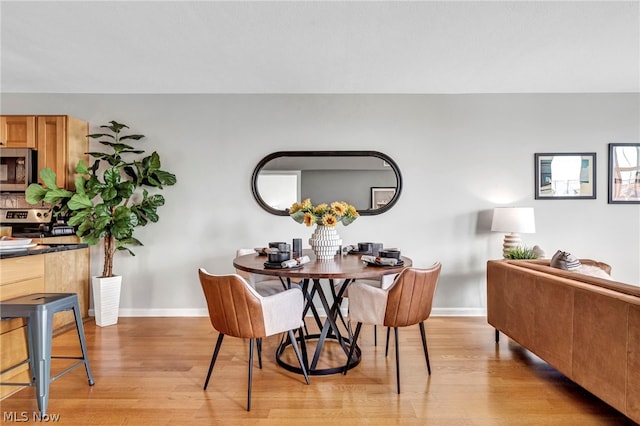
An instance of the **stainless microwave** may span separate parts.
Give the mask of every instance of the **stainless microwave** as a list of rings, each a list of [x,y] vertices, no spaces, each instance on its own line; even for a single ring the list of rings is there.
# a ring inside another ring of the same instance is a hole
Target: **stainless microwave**
[[[37,155],[35,151],[31,149],[20,149],[2,148],[0,151],[0,191],[4,192],[8,191],[21,192],[26,190],[28,185],[37,181]]]

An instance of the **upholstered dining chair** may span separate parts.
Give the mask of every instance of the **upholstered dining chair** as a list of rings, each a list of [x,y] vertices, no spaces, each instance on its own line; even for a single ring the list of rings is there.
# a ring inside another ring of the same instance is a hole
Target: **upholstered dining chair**
[[[236,273],[241,276],[262,296],[269,296],[283,291],[287,288],[280,279],[276,277],[272,277],[264,275],[250,273],[248,272],[236,269]],[[256,253],[254,249],[242,248],[236,251],[236,256],[242,256]]]
[[[355,282],[363,283],[372,286],[376,288],[380,288],[384,290],[388,289],[393,283],[397,274],[391,274],[389,275],[384,275],[378,279],[359,279]],[[377,346],[377,325],[374,324],[374,346]],[[386,342],[387,353],[390,333],[390,329],[387,327]]]
[[[438,262],[428,269],[408,268],[399,273],[391,286],[387,289],[378,288],[364,283],[354,282],[349,289],[349,321],[357,323],[353,340],[344,373],[346,374],[354,352],[361,328],[363,323],[386,326],[394,329],[395,341],[397,394],[400,394],[400,381],[398,328],[419,324],[428,373],[430,376],[431,372],[424,322],[430,315],[432,308],[432,304],[442,265]]]
[[[287,332],[307,384],[309,384],[309,378],[301,352],[294,334],[294,330],[299,330],[302,335],[304,298],[300,288],[292,288],[270,296],[262,296],[240,276],[236,274],[222,275],[209,274],[205,269],[199,268],[199,275],[200,281],[204,293],[212,326],[219,333],[209,368],[204,385],[206,391],[223,339],[225,335],[249,339],[248,393],[247,400],[247,411],[251,410],[251,397],[254,342],[259,339],[280,333]],[[261,344],[258,344],[259,366],[262,367],[260,349]]]

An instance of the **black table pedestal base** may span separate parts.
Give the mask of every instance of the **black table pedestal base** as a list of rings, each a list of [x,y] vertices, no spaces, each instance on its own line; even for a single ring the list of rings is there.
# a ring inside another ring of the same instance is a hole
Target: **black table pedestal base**
[[[341,365],[336,367],[320,368],[310,368],[308,364],[308,360],[306,348],[306,342],[316,340],[320,340],[322,334],[309,334],[304,336],[304,342],[298,337],[297,339],[302,348],[303,354],[303,358],[305,362],[308,374],[311,376],[318,376],[342,373],[345,366]],[[297,364],[293,365],[288,363],[282,359],[282,355],[287,348],[291,346],[291,342],[287,339],[279,345],[276,351],[276,363],[287,370],[298,374],[302,374],[302,370]],[[360,347],[356,346],[353,357],[350,364],[348,365],[348,369],[352,369],[360,363],[361,359],[361,352]],[[329,343],[329,342],[339,344],[338,339],[334,336],[327,336],[322,344]],[[350,340],[342,338],[342,342],[350,349]]]

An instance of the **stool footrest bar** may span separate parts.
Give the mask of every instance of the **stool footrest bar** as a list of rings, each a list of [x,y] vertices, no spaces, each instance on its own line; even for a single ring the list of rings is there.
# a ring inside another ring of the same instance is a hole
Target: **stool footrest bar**
[[[51,377],[50,382],[52,382],[56,380],[60,377],[78,367],[79,366],[84,365],[84,363],[85,362],[81,361],[79,362],[78,362],[69,367],[60,373],[56,375]]]

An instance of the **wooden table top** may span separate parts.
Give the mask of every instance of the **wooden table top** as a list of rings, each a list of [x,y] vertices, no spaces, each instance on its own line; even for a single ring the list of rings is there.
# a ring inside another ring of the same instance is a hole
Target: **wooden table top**
[[[360,260],[361,255],[349,254],[336,256],[331,260],[317,260],[311,249],[305,249],[302,254],[310,257],[311,262],[298,269],[287,268],[281,269],[268,269],[263,265],[267,260],[267,256],[260,256],[256,253],[238,257],[234,259],[233,264],[235,268],[252,273],[273,276],[293,278],[325,279],[348,278],[356,279],[375,278],[390,274],[396,274],[408,267],[412,267],[412,259],[402,256],[403,265],[393,267],[368,265]]]

